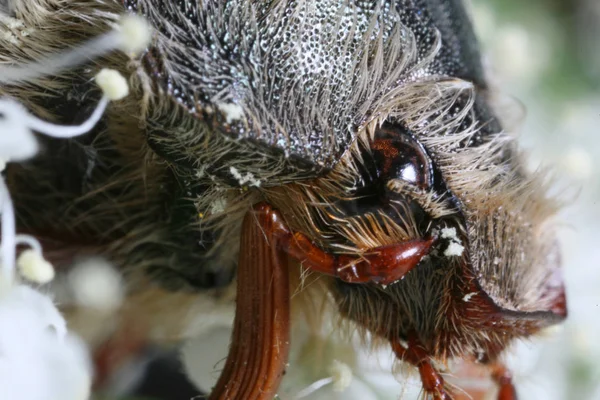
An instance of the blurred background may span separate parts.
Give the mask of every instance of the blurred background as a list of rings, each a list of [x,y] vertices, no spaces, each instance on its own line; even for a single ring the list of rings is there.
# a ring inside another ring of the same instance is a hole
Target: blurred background
[[[471,0],[472,13],[492,82],[499,90],[499,99],[510,116],[508,128],[519,133],[522,145],[530,154],[531,169],[551,165],[558,177],[555,190],[568,202],[559,220],[569,311],[568,322],[540,338],[515,345],[506,358],[513,371],[521,399],[563,400],[567,399],[600,400],[600,278],[600,177],[600,137],[597,133],[600,122],[600,0]],[[328,339],[301,338],[300,332],[294,342],[301,344],[293,351],[290,372],[282,390],[282,398],[298,398],[299,393],[310,399],[386,399],[417,398],[420,386],[413,378],[399,384],[391,375],[389,354],[372,355]],[[207,391],[218,374],[219,366],[226,354],[229,337],[228,326],[214,326],[198,339],[184,345],[183,356],[178,349],[145,349],[143,357],[131,359],[119,367],[104,399],[136,399],[187,400],[198,394],[191,381]],[[341,372],[326,368],[304,369],[302,352],[319,346],[334,358],[342,359],[354,368],[354,378],[348,389],[341,393],[333,390],[330,375]],[[184,364],[192,371],[190,380],[183,375]]]
[[[569,311],[567,323],[546,338],[519,345],[512,356],[518,387],[524,399],[600,399],[600,319],[600,149],[600,0],[473,0],[473,19],[484,50],[491,73],[503,94],[519,100],[522,115],[515,113],[523,147],[530,152],[531,168],[550,164],[558,177],[556,189],[568,202],[559,220]]]

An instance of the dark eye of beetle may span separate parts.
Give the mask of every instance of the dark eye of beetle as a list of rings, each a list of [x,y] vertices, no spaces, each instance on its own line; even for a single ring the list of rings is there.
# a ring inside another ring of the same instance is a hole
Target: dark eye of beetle
[[[392,179],[400,179],[412,184],[422,189],[427,189],[431,187],[433,183],[433,170],[431,160],[422,145],[417,141],[399,125],[384,124],[376,133],[371,147],[375,164],[378,170],[377,175],[383,180],[388,181]]]
[[[357,163],[361,170],[360,181],[349,194],[349,198],[338,200],[337,204],[346,216],[362,215],[369,213],[382,212],[386,213],[393,207],[392,200],[397,199],[400,194],[390,192],[387,187],[389,180],[400,179],[419,189],[429,189],[434,187],[434,168],[429,156],[421,144],[408,132],[400,125],[387,123],[378,129],[370,145],[370,149],[362,149],[361,154],[362,161]],[[421,214],[415,202],[413,214]],[[388,215],[396,215],[398,211],[390,211]]]

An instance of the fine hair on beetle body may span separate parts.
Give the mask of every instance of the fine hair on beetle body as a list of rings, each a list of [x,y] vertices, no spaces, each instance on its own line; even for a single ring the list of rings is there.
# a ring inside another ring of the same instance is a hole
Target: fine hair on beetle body
[[[115,68],[128,78],[131,96],[110,105],[100,123],[87,135],[67,141],[40,138],[42,153],[30,162],[9,165],[6,174],[17,211],[19,229],[42,239],[55,263],[67,265],[84,255],[102,255],[119,267],[128,285],[127,318],[140,318],[147,327],[169,325],[158,339],[184,338],[189,316],[201,314],[219,299],[230,302],[245,244],[252,220],[261,227],[266,244],[293,275],[291,291],[311,297],[314,290],[340,318],[339,329],[392,348],[399,359],[418,368],[426,397],[446,400],[458,393],[436,371],[455,358],[487,367],[500,388],[499,400],[517,399],[499,356],[512,340],[527,337],[566,318],[566,304],[553,223],[559,204],[548,195],[549,179],[541,172],[528,172],[514,135],[504,130],[495,110],[468,16],[460,0],[303,1],[119,0],[14,0],[0,4],[0,64],[25,64],[59,49],[75,47],[111,29],[127,12],[143,16],[153,29],[151,45],[138,57],[114,53],[50,76],[0,86],[0,95],[17,99],[34,114],[52,121],[73,125],[85,119],[101,95],[90,80],[103,67]]]

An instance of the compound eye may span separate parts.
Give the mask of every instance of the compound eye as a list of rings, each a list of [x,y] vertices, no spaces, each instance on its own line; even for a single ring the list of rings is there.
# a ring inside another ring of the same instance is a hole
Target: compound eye
[[[379,169],[379,176],[387,181],[394,179],[400,179],[416,186],[421,189],[429,189],[433,183],[433,170],[431,160],[424,148],[417,140],[399,125],[385,124],[375,133],[375,138],[371,145],[372,152]]]

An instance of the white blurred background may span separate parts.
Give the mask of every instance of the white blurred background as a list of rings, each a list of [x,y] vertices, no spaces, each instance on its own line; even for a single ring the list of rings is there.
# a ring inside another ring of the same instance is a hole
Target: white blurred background
[[[530,152],[532,167],[551,164],[558,176],[557,190],[570,200],[560,217],[560,233],[568,300],[569,316],[566,324],[549,337],[518,346],[511,359],[517,374],[517,382],[523,399],[567,399],[600,400],[600,173],[600,16],[600,0],[473,0],[473,17],[491,72],[504,95],[513,96],[521,102],[524,121],[520,121],[521,144]]]

